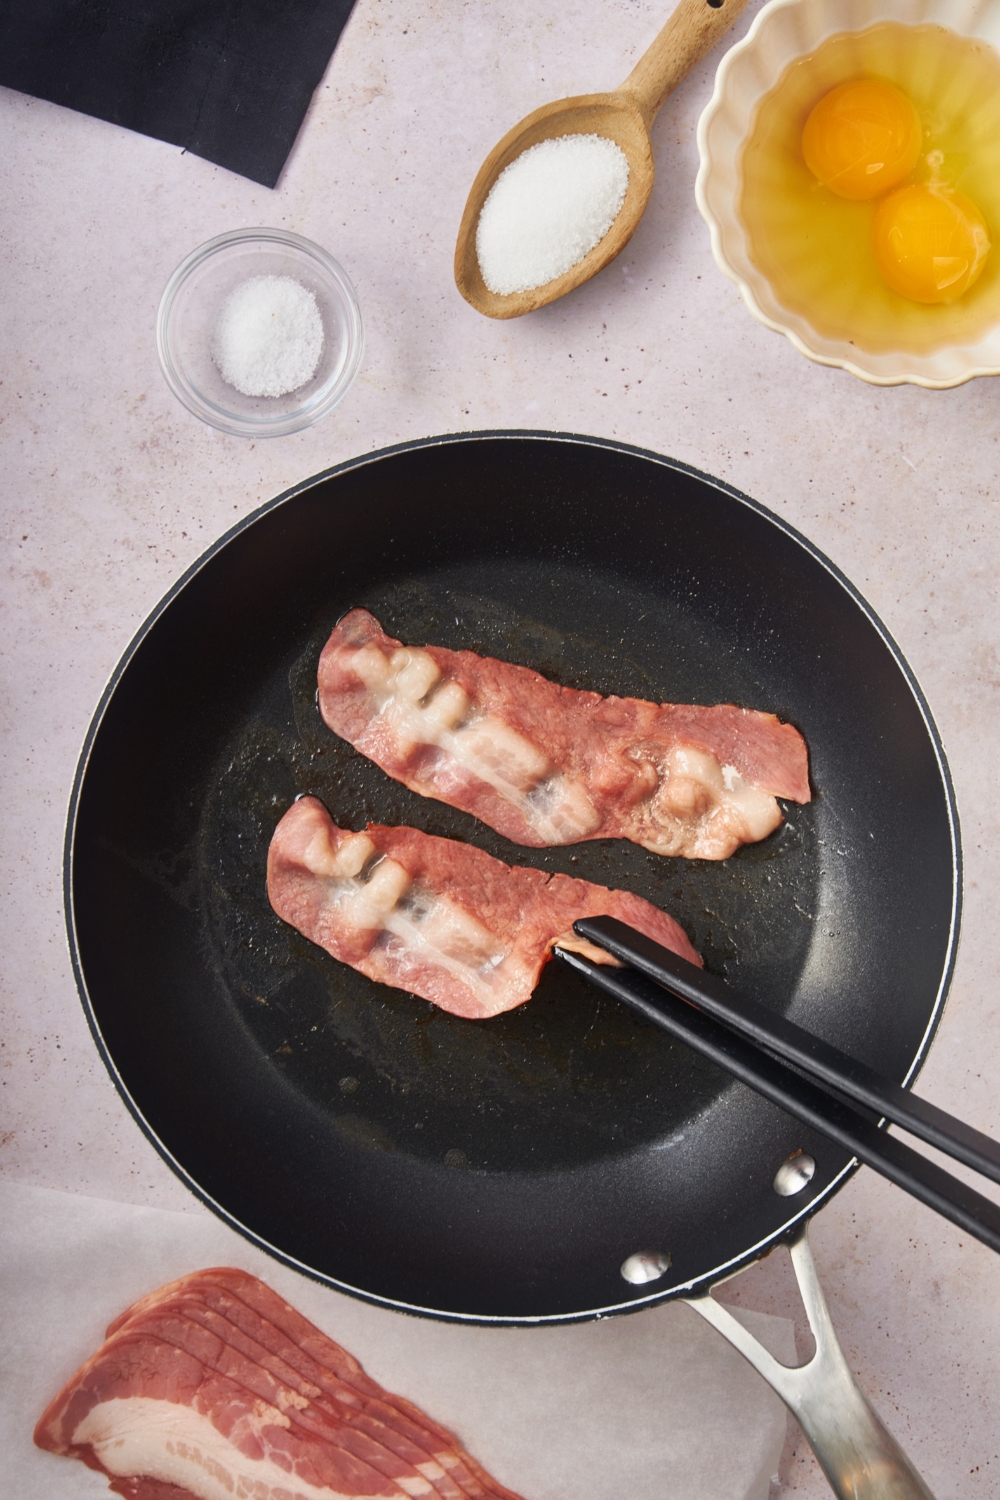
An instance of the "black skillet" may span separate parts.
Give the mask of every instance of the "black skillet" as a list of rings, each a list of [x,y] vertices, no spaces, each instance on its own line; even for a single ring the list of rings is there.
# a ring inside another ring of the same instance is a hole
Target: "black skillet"
[[[848,1156],[555,964],[528,1005],[488,1022],[466,1023],[341,967],[277,920],[264,897],[265,853],[274,825],[299,791],[318,794],[343,826],[396,821],[472,842],[498,856],[631,889],[674,913],[716,973],[901,1083],[914,1077],[933,1035],[952,971],[960,901],[958,826],[944,752],[917,684],[883,626],[837,570],[799,535],[744,495],[674,462],[603,440],[510,432],[436,439],[371,455],[293,489],[238,526],[185,575],[142,629],[115,674],[90,729],[72,796],[65,861],[70,940],[83,1001],[98,1045],[129,1108],[162,1155],[200,1197],[251,1240],[341,1290],[439,1317],[520,1321],[578,1319],[699,1290],[788,1237],[850,1174]],[[662,701],[734,702],[773,711],[802,728],[809,745],[815,801],[788,808],[781,830],[722,864],[662,859],[628,843],[596,842],[548,851],[518,849],[466,815],[406,792],[324,728],[315,705],[315,660],[334,621],[351,605],[367,605],[398,638],[494,653],[574,686]],[[650,1245],[669,1252],[671,1269],[653,1285],[629,1285],[618,1270],[627,1256]],[[774,1193],[775,1168],[800,1147],[818,1162],[813,1181],[793,1200]]]

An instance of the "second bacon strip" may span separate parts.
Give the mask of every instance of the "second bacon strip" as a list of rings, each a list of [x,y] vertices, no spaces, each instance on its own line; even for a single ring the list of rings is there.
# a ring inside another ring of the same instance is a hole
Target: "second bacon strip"
[[[412,828],[372,825],[362,834],[339,829],[317,798],[303,797],[291,806],[275,829],[268,855],[267,890],[276,913],[339,960],[378,981],[414,993],[461,1017],[483,1020],[527,1001],[555,944],[584,952],[597,962],[614,963],[608,953],[574,936],[572,922],[585,916],[608,915],[619,918],[693,963],[702,963],[680,926],[668,915],[637,896],[559,874],[505,864],[473,846],[426,834]]]
[[[464,651],[407,646],[388,636],[368,610],[354,609],[337,624],[319,660],[319,708],[328,727],[412,790],[471,813],[514,842],[534,848],[608,837],[627,838],[659,854],[722,860],[744,843],[763,839],[783,820],[777,797],[802,803],[810,801],[806,745],[798,731],[769,714],[727,704],[708,707],[653,703],[561,687],[531,669]]]

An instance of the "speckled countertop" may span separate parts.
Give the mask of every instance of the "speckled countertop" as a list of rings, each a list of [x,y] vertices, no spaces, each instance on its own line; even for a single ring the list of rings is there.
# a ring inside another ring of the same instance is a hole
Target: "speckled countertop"
[[[551,98],[616,85],[665,17],[649,0],[573,0],[541,11],[528,3],[359,0],[277,190],[272,193],[171,147],[0,89],[4,163],[2,322],[4,769],[5,998],[2,1031],[2,1166],[10,1180],[161,1208],[186,1208],[191,1200],[127,1116],[91,1044],[70,972],[62,919],[61,847],[67,799],[79,747],[104,683],[139,624],[178,575],[232,522],[295,482],[346,458],[402,440],[466,428],[531,427],[613,436],[675,457],[734,483],[803,531],[845,571],[886,622],[920,679],[945,740],[962,813],[966,864],[964,936],[948,1011],[920,1083],[923,1093],[987,1131],[1000,1133],[1000,1011],[996,991],[1000,849],[992,746],[999,732],[1000,382],[982,379],[950,392],[871,388],[843,373],[814,366],[753,320],[714,263],[693,196],[696,120],[710,93],[717,53],[700,66],[664,108],[653,131],[659,179],[645,220],[622,258],[572,298],[512,324],[484,321],[458,298],[451,279],[452,243],[468,186],[485,151],[522,113]],[[940,1498],[964,1500],[1000,1492],[1000,1266],[989,1252],[865,1171],[816,1220],[812,1238],[838,1329],[862,1384]],[[367,319],[368,347],[358,384],[333,415],[306,433],[257,445],[209,431],[177,404],[159,376],[153,340],[154,311],[166,278],[190,249],[226,229],[251,224],[283,225],[328,247],[353,278]],[[790,1314],[795,1303],[777,1256],[727,1289],[748,1307]],[[810,1455],[792,1434],[773,1495],[820,1497],[828,1492]]]

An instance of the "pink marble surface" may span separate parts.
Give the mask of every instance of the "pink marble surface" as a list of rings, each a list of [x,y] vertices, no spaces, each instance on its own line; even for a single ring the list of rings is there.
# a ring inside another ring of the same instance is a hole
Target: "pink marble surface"
[[[170,583],[232,522],[294,482],[354,454],[435,432],[516,426],[610,435],[675,456],[734,483],[804,531],[849,575],[885,620],[919,676],[945,739],[963,817],[966,863],[964,938],[948,1012],[920,1084],[923,1092],[985,1130],[1000,1133],[997,903],[1000,865],[994,760],[1000,687],[997,586],[1000,545],[1000,386],[986,379],[949,392],[875,388],[810,363],[753,320],[714,265],[693,197],[696,126],[719,56],[707,58],[666,105],[653,132],[659,177],[647,216],[624,256],[574,297],[515,323],[488,323],[460,300],[450,279],[453,239],[468,185],[485,150],[523,113],[547,99],[618,83],[664,18],[650,0],[570,0],[543,13],[526,3],[359,0],[277,190],[271,193],[171,147],[0,89],[4,167],[2,328],[4,767],[5,1002],[0,1047],[2,1169],[14,1180],[161,1207],[185,1207],[189,1197],[132,1126],[93,1049],[69,972],[59,885],[63,826],[73,768],[94,705],[123,648]],[[813,1243],[845,1348],[865,1388],[941,1499],[992,1496],[1000,1492],[1000,1268],[991,1254],[865,1171],[817,1219]],[[257,223],[289,227],[329,248],[354,279],[367,319],[368,349],[357,385],[333,415],[307,433],[256,445],[210,431],[176,404],[159,375],[152,334],[161,287],[183,255],[218,232]],[[793,1305],[776,1256],[727,1290],[746,1305],[784,1313]],[[789,1443],[775,1495],[819,1498],[827,1488],[800,1441]]]

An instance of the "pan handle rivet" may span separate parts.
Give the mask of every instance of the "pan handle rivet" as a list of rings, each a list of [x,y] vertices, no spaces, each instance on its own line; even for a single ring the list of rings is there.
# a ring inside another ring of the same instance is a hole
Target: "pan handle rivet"
[[[793,1196],[803,1190],[813,1178],[817,1165],[811,1156],[800,1151],[795,1153],[782,1163],[775,1176],[773,1183],[774,1190],[779,1195],[785,1197]]]
[[[660,1278],[671,1266],[671,1257],[668,1252],[648,1251],[640,1251],[629,1256],[622,1264],[620,1270],[621,1276],[627,1281],[633,1284],[644,1284]]]

